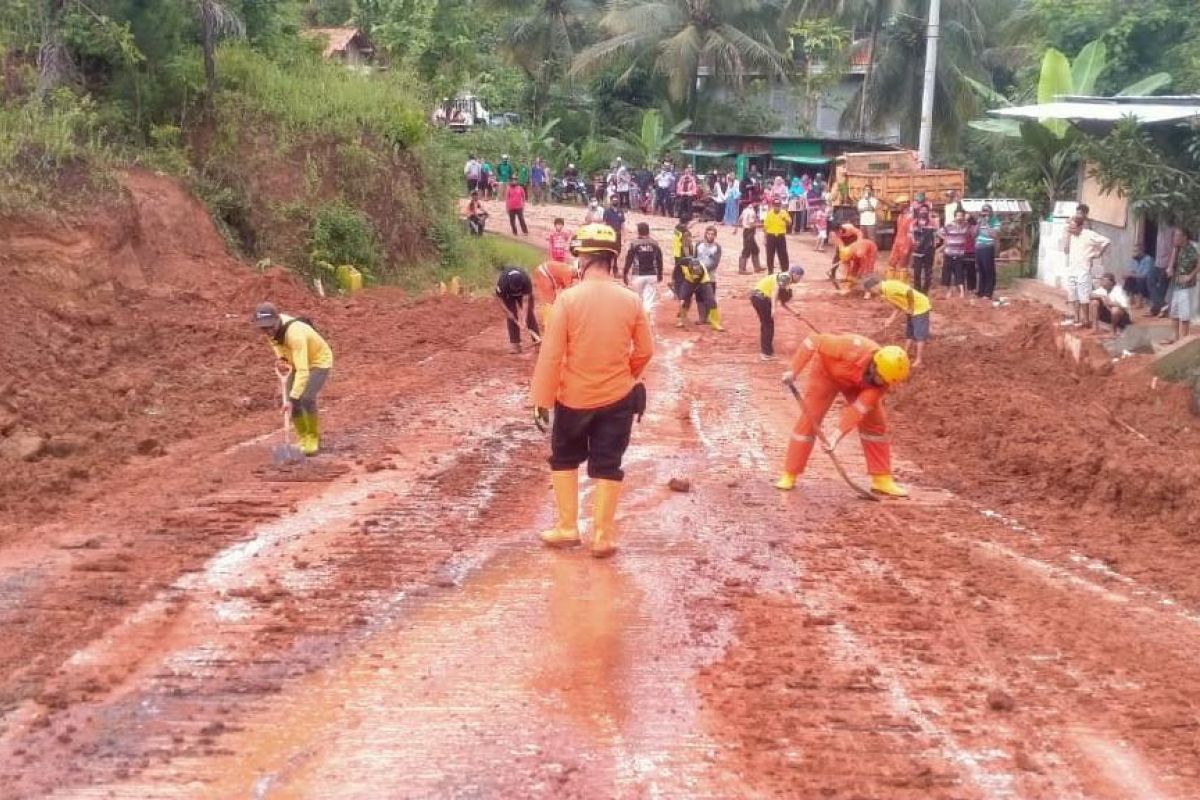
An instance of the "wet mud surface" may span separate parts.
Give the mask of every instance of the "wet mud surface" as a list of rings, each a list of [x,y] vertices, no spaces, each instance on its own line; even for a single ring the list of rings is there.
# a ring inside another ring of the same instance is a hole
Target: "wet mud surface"
[[[530,423],[525,393],[532,355],[507,356],[502,320],[486,302],[438,300],[419,306],[384,294],[327,310],[342,359],[327,409],[330,452],[297,469],[270,465],[270,408],[229,412],[212,436],[179,436],[158,457],[112,462],[67,495],[49,518],[21,503],[6,508],[0,560],[0,796],[16,798],[997,798],[1188,798],[1200,795],[1200,672],[1193,657],[1200,634],[1195,558],[1177,506],[1108,490],[1127,467],[1161,463],[1120,439],[1126,461],[1083,468],[1094,418],[1063,412],[1064,393],[1091,391],[1137,410],[1140,431],[1186,447],[1190,433],[1172,394],[1151,395],[1132,362],[1110,379],[1065,377],[1035,307],[937,306],[929,366],[891,402],[899,479],[913,488],[912,499],[870,505],[854,497],[820,452],[795,493],[771,488],[796,412],[778,381],[785,362],[759,362],[749,277],[735,276],[737,242],[725,231],[720,297],[727,333],[673,325],[670,297],[659,308],[648,415],[635,432],[619,519],[621,553],[611,562],[541,548],[535,533],[552,520],[545,440]],[[816,278],[824,261],[802,240],[791,250],[809,269],[798,305],[818,328],[874,333],[887,309],[836,295]],[[806,332],[796,320],[778,320],[777,350],[790,354]],[[853,436],[839,450],[854,475],[864,468]],[[528,214],[536,235],[560,209],[535,209]],[[690,481],[689,493],[668,489],[672,477]]]

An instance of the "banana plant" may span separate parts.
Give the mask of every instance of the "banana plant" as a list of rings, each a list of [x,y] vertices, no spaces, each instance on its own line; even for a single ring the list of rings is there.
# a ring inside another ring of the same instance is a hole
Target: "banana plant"
[[[640,163],[650,165],[659,163],[665,154],[677,148],[681,142],[680,135],[693,123],[689,118],[664,131],[664,120],[659,110],[651,109],[642,113],[640,131],[637,135],[625,133],[614,143],[635,153]]]

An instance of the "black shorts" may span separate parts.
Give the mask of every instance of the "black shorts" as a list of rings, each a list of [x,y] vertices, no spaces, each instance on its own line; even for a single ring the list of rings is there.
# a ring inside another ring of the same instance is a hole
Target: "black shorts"
[[[576,470],[585,460],[588,464],[588,475],[594,479],[621,481],[624,475],[621,466],[624,454],[629,444],[635,415],[644,409],[644,391],[635,387],[626,397],[611,405],[595,409],[582,410],[569,408],[560,403],[556,404],[551,439],[552,452],[549,461],[552,471]]]
[[[1112,325],[1113,317],[1112,309],[1102,303],[1097,303],[1097,317],[1098,321]],[[1131,321],[1129,313],[1122,310],[1120,317],[1120,322],[1115,326],[1117,330],[1122,330],[1128,326]]]

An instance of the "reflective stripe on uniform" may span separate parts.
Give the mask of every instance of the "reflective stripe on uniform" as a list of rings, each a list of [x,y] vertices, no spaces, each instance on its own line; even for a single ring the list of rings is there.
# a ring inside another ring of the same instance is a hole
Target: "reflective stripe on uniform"
[[[806,348],[810,350],[816,350],[817,348],[816,344],[812,340],[811,338],[806,338],[803,343]]]
[[[866,405],[860,400],[856,400],[853,404],[853,406],[859,413],[864,415],[868,413],[871,409],[871,407]]]
[[[815,441],[815,437],[811,435],[793,434],[791,438],[795,441],[803,443],[811,443]]]
[[[860,431],[859,436],[860,440],[866,442],[880,442],[885,443],[890,442],[890,436],[886,434],[868,434]]]

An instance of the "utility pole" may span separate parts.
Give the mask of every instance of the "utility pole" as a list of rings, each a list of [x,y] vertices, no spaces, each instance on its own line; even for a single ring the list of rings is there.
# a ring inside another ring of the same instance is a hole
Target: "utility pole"
[[[940,34],[940,0],[930,0],[926,40],[926,48],[922,102],[918,150],[918,158],[929,167],[930,161],[938,49]]]

